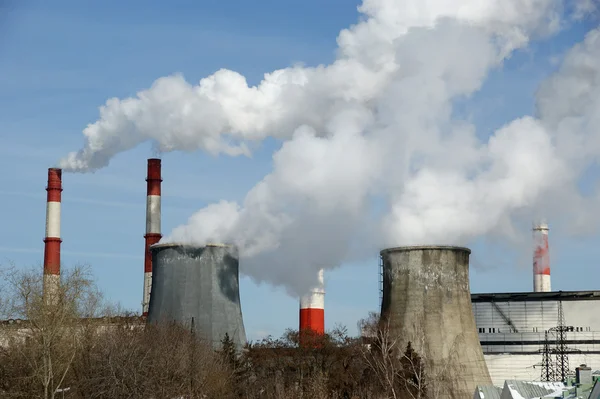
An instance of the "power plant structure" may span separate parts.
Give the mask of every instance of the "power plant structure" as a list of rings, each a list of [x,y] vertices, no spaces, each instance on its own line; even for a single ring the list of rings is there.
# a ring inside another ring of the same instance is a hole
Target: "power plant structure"
[[[550,264],[548,235],[549,229],[547,223],[540,223],[533,227],[533,292],[507,293],[483,293],[471,295],[473,311],[484,356],[494,384],[501,386],[505,380],[526,380],[537,381],[544,380],[543,368],[548,359],[542,357],[550,355],[550,362],[562,361],[568,357],[571,366],[570,373],[574,372],[573,366],[585,364],[595,367],[600,367],[600,291],[551,291],[550,278]],[[558,337],[564,338],[560,343]]]
[[[491,380],[484,359],[471,306],[469,282],[469,260],[470,250],[466,248],[445,246],[416,246],[384,249],[381,253],[383,264],[383,294],[381,306],[381,321],[392,338],[401,340],[396,344],[404,350],[410,342],[414,350],[422,356],[426,368],[425,372],[428,376],[452,381],[439,397],[456,399],[471,397],[477,385],[491,385]]]
[[[534,273],[534,292],[551,292],[550,267],[548,236],[549,229],[547,223],[541,223],[534,226],[533,230],[534,244],[534,257],[533,261]]]
[[[62,184],[62,170],[57,168],[48,168],[46,212],[46,223],[44,243],[43,278],[43,289],[44,300],[50,301],[53,294],[59,289],[60,279],[60,268],[61,264],[60,247],[62,242],[60,233],[61,227],[61,206]]]
[[[145,241],[144,272],[143,301],[142,299],[142,314],[147,317],[152,281],[152,255],[150,249],[151,246],[159,242],[162,237],[161,232],[161,184],[162,180],[161,173],[161,160],[156,158],[147,160],[147,189],[146,212],[146,233],[144,237]]]
[[[309,293],[300,298],[299,327],[300,341],[303,342],[303,336],[307,334],[315,335],[319,336],[325,334],[325,325],[324,312],[325,304],[324,299],[325,295],[324,280],[324,270],[320,269],[318,272],[318,278],[316,286],[311,289]]]
[[[472,294],[472,304],[478,331],[479,338],[487,365],[494,384],[501,386],[505,380],[516,380],[543,381],[543,365],[544,347],[548,345],[551,361],[555,362],[557,357],[567,354],[569,362],[568,368],[571,374],[576,366],[583,364],[598,368],[600,363],[600,291],[559,291],[557,292],[537,292]],[[563,307],[565,334],[563,345],[566,349],[561,351],[556,331],[559,324],[559,310]]]
[[[239,350],[247,343],[242,317],[239,293],[239,258],[236,246],[212,244],[201,247],[177,244],[158,244],[161,239],[161,160],[154,158],[147,161],[147,180],[146,223],[144,269],[143,314],[149,322],[177,322],[194,327],[200,337],[211,343],[216,350],[219,346],[227,333]]]
[[[239,351],[246,345],[246,338],[242,315],[239,292],[239,261],[238,250],[234,245],[210,244],[203,247],[178,244],[157,244],[150,247],[152,254],[153,276],[148,315],[148,323],[175,321],[189,326],[193,324],[199,336],[212,344],[215,349],[219,349],[226,333],[231,339]]]
[[[242,317],[239,292],[239,259],[237,247],[229,245],[211,244],[201,247],[197,247],[175,244],[158,244],[161,239],[161,160],[153,158],[147,160],[147,188],[143,302],[142,315],[146,317],[147,322],[172,321],[188,324],[193,322],[199,336],[207,340],[216,348],[220,347],[222,340],[227,333],[239,350],[247,343]],[[60,232],[62,181],[62,169],[51,167],[48,172],[46,215],[46,227],[44,255],[44,296],[48,299],[52,298],[52,293],[59,289],[60,281],[60,246],[62,242]]]
[[[533,291],[517,293],[470,293],[469,272],[470,249],[450,246],[424,246],[389,248],[380,252],[382,281],[381,318],[405,347],[409,340],[415,350],[426,362],[430,376],[450,372],[453,384],[446,397],[455,398],[471,395],[475,387],[493,383],[500,386],[507,380],[542,380],[544,374],[541,370],[552,362],[562,362],[562,368],[586,364],[594,368],[600,367],[600,291],[551,291],[549,229],[545,222],[533,226]],[[161,160],[148,158],[143,304],[142,313],[146,322],[171,321],[194,325],[198,334],[217,348],[227,333],[239,350],[246,342],[239,292],[239,255],[236,246],[221,244],[196,246],[173,243],[161,245]],[[58,168],[48,168],[43,278],[45,300],[60,288],[62,171]],[[319,269],[316,287],[300,298],[299,329],[321,335],[325,333],[324,314],[324,271]]]

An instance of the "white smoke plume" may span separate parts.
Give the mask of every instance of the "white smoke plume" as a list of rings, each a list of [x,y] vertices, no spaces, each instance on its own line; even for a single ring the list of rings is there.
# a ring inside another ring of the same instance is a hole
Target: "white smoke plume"
[[[550,197],[541,202],[545,212],[557,219],[566,219],[572,233],[590,233],[597,229],[600,221],[600,188],[596,179],[594,191],[582,194],[578,188],[579,179],[585,179],[587,174],[598,167],[600,160],[600,27],[588,32],[583,42],[578,44],[568,52],[559,70],[542,84],[537,95],[538,114],[542,124],[550,136],[559,155],[559,160],[568,166],[566,179],[552,182],[553,190]],[[568,204],[568,211],[565,211],[565,204]]]
[[[416,244],[463,244],[500,226],[510,226],[515,212],[543,204],[550,213],[556,203],[548,200],[550,193],[561,193],[560,188],[574,186],[577,177],[600,153],[599,139],[592,132],[598,125],[598,63],[590,59],[597,39],[591,33],[584,45],[568,54],[564,67],[539,91],[540,119],[527,115],[502,127],[486,141],[479,140],[471,123],[452,118],[453,101],[478,91],[491,69],[496,68],[516,49],[526,47],[532,39],[555,33],[562,26],[562,4],[553,0],[365,0],[359,8],[365,19],[338,34],[338,58],[332,65],[313,67],[296,66],[268,73],[258,86],[249,87],[243,75],[223,69],[191,86],[179,75],[158,79],[151,88],[125,100],[111,99],[101,109],[100,119],[84,129],[85,147],[60,161],[61,168],[72,171],[89,171],[107,166],[112,156],[150,139],[161,151],[196,150],[234,155],[249,154],[249,143],[270,136],[285,140],[274,158],[274,170],[250,191],[242,204],[222,201],[202,209],[163,240],[200,244],[217,241],[237,243],[243,253],[242,271],[257,280],[285,286],[292,294],[301,294],[315,281],[317,269],[337,266],[347,260],[375,254],[380,247]],[[382,207],[382,216],[373,214],[376,207]],[[590,154],[577,157],[578,151]]]

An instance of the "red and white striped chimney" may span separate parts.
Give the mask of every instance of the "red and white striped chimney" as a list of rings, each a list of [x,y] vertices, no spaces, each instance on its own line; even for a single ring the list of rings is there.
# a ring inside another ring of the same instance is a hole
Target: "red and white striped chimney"
[[[533,267],[534,275],[534,292],[551,292],[550,267],[548,236],[549,229],[547,223],[540,223],[535,225],[533,229],[534,247]]]
[[[48,299],[50,294],[57,291],[60,283],[60,247],[62,241],[60,237],[61,202],[62,182],[62,170],[58,168],[48,168],[48,181],[46,189],[47,193],[46,218],[46,223],[44,255],[44,278],[43,282],[44,288],[44,297]]]
[[[311,289],[310,293],[301,297],[300,302],[299,326],[301,337],[303,332],[318,335],[323,335],[325,331],[324,320],[324,299],[325,295],[324,284],[324,271],[322,268],[318,273],[318,281],[317,286]]]
[[[143,315],[147,317],[150,297],[150,293],[152,281],[152,262],[150,246],[159,242],[162,237],[161,232],[161,159],[148,159],[147,170],[147,197],[146,220],[145,249],[144,278],[143,301]]]

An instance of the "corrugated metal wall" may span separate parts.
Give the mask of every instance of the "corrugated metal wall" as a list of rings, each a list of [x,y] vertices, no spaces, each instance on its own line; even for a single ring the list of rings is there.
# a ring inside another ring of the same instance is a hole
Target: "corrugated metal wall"
[[[558,300],[540,301],[530,302],[526,301],[504,302],[476,302],[472,304],[478,332],[493,333],[505,333],[514,332],[513,325],[518,332],[543,332],[548,329],[556,326],[558,322]],[[571,325],[584,331],[600,331],[600,301],[580,300],[576,301],[563,301],[563,309],[566,325]],[[508,321],[512,322],[512,327]]]
[[[537,302],[483,302],[473,303],[473,311],[475,316],[477,328],[479,332],[492,333],[508,333],[516,331],[521,332],[541,332],[557,325],[558,309],[558,302],[554,301],[545,302],[539,301]]]
[[[490,353],[538,353],[543,347],[545,338],[544,333],[536,333],[490,334],[487,333],[479,335],[482,348],[485,354]],[[600,332],[576,332],[572,333],[566,333],[566,343],[569,348],[584,352],[596,352],[600,353]],[[596,366],[600,369],[600,363]]]
[[[518,301],[501,302],[483,301],[474,302],[472,305],[480,340],[489,372],[495,385],[500,385],[507,379],[540,380],[542,356],[540,352],[544,345],[545,331],[557,326],[559,301],[555,300]],[[567,345],[574,353],[569,354],[570,369],[573,369],[581,364],[586,364],[594,369],[600,369],[600,300],[563,300],[562,303],[566,326],[573,326],[575,330],[566,334]]]

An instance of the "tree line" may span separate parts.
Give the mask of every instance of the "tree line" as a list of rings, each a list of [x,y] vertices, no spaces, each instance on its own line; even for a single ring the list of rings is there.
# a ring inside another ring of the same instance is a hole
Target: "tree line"
[[[241,398],[332,399],[436,398],[444,377],[427,375],[427,361],[413,350],[410,342],[402,348],[375,313],[361,321],[360,326],[369,338],[349,336],[345,328],[339,327],[319,337],[304,331],[301,345],[299,331],[288,330],[279,338],[268,337],[257,342],[249,342],[240,354],[227,334],[223,339],[219,349],[215,350],[190,327],[172,323],[146,325],[143,320],[105,303],[87,268],[77,267],[63,272],[60,286],[53,301],[44,300],[43,279],[38,270],[3,269],[0,286],[0,319],[24,319],[20,324],[3,321],[0,325],[0,398],[133,398],[206,398]]]

